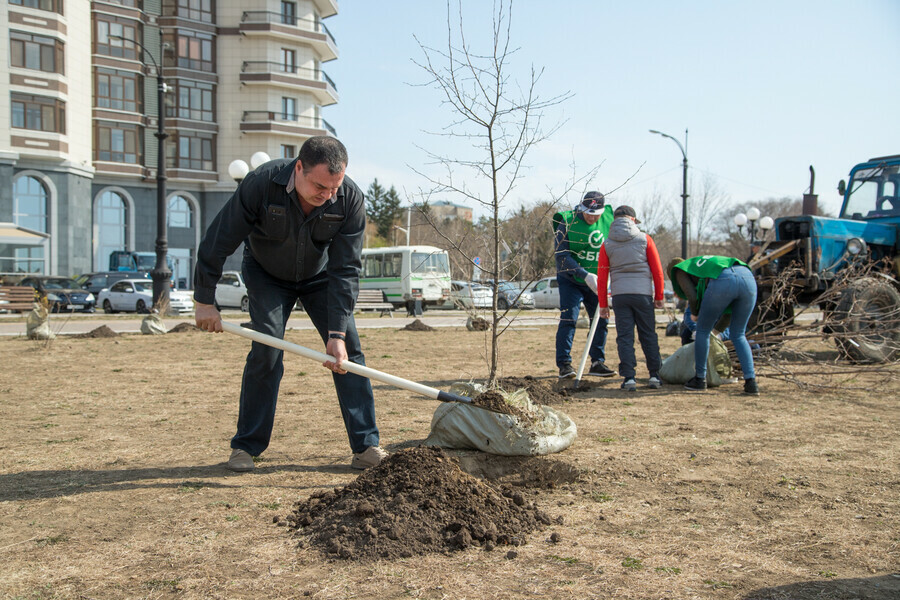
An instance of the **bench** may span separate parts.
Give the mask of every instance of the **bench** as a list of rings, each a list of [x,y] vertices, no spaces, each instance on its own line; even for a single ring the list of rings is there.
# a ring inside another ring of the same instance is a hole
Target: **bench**
[[[373,289],[367,289],[365,290],[359,290],[357,301],[355,306],[356,310],[362,311],[367,310],[379,311],[383,317],[386,312],[392,318],[393,305],[387,301],[383,290]]]
[[[0,286],[0,311],[11,312],[23,312],[32,310],[36,298],[34,289],[30,286]]]

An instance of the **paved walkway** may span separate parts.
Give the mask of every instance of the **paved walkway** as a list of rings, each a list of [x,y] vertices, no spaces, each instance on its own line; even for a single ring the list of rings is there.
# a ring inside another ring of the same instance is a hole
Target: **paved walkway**
[[[92,314],[52,314],[50,318],[51,329],[59,335],[86,333],[104,325],[118,333],[139,333],[142,317],[137,315],[110,315],[101,312]],[[393,318],[375,316],[370,313],[356,314],[357,329],[382,328],[401,328],[414,321],[414,317],[407,317],[402,311],[398,311]],[[558,314],[554,311],[529,310],[509,314],[514,319],[511,326],[515,328],[554,325],[558,322]],[[464,327],[467,319],[467,313],[460,311],[427,311],[418,319],[430,327]],[[22,315],[0,314],[0,336],[25,336],[26,326]],[[288,329],[304,330],[313,329],[313,325],[304,312],[298,311],[292,314],[288,322]],[[224,321],[239,324],[249,321],[249,314],[236,311],[225,311],[223,315]],[[181,322],[194,323],[193,313],[186,313],[182,316],[163,319],[166,328],[170,330]],[[669,319],[665,314],[657,313],[657,323],[667,323]],[[614,323],[610,323],[610,327],[614,329]]]

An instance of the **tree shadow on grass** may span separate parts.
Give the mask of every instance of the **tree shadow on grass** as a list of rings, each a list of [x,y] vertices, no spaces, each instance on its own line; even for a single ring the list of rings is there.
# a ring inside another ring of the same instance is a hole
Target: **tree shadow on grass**
[[[111,470],[56,470],[28,471],[17,473],[0,474],[0,502],[54,498],[87,493],[148,488],[178,488],[182,487],[235,488],[256,482],[253,478],[262,475],[284,472],[296,472],[300,473],[319,472],[338,474],[356,473],[346,464],[316,466],[289,464],[270,465],[266,464],[260,465],[251,473],[235,473],[227,469],[224,462],[212,465]]]
[[[900,596],[900,573],[896,573],[867,578],[829,579],[803,582],[754,590],[744,597],[744,600],[897,600]]]

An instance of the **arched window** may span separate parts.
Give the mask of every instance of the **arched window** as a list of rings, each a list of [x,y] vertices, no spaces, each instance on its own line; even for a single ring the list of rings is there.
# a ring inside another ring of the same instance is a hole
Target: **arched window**
[[[192,212],[190,203],[183,197],[179,195],[174,195],[169,199],[167,216],[168,218],[168,227],[187,228],[192,228]]]
[[[48,206],[49,194],[43,182],[33,176],[21,176],[14,182],[14,221],[16,225],[44,233],[48,233]]]
[[[104,270],[108,269],[110,254],[116,250],[127,250],[128,206],[124,198],[119,193],[112,191],[105,191],[97,200],[96,210],[98,231],[96,266],[97,270]]]

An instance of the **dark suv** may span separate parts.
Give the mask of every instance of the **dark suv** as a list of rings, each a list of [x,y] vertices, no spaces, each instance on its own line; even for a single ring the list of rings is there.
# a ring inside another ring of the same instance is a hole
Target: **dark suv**
[[[79,287],[92,293],[96,296],[102,289],[107,288],[119,280],[126,279],[149,278],[149,273],[133,271],[107,271],[105,272],[95,272],[82,274],[75,278],[75,280]]]

